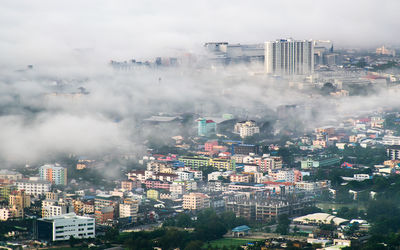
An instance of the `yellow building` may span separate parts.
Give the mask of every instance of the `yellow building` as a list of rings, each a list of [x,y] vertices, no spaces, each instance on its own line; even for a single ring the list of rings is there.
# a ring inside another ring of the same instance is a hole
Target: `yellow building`
[[[213,158],[215,159],[210,158],[212,159],[209,159],[209,165],[215,168],[229,170],[235,170],[235,160],[231,159]]]
[[[191,194],[184,195],[183,198],[183,203],[182,205],[183,209],[194,210],[198,210],[211,207],[210,206],[210,203],[209,196],[205,195],[207,194],[199,193],[189,193]]]
[[[12,206],[16,206],[24,208],[30,207],[31,204],[30,195],[24,194],[26,193],[22,190],[20,191],[13,191],[11,195],[9,197],[9,205]]]
[[[0,200],[9,200],[9,197],[12,191],[13,191],[17,188],[14,185],[10,184],[0,184]]]
[[[24,208],[30,207],[31,203],[30,196],[26,194],[23,190],[19,191],[13,191],[9,196],[9,204],[12,217],[23,217],[24,215]]]
[[[149,199],[158,200],[159,198],[159,191],[153,189],[149,189],[151,190],[148,190],[146,194],[147,194],[147,198]]]

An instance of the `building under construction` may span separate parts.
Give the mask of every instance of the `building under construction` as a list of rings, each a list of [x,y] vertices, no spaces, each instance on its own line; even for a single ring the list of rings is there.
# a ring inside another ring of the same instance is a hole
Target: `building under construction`
[[[286,214],[291,217],[301,215],[304,208],[314,205],[314,199],[306,197],[304,198],[299,198],[292,195],[288,196],[274,195],[267,192],[257,192],[255,193],[243,193],[225,197],[225,207],[226,211],[234,212],[236,216],[245,218],[249,220],[262,221],[270,221],[271,219],[275,219],[282,214]]]

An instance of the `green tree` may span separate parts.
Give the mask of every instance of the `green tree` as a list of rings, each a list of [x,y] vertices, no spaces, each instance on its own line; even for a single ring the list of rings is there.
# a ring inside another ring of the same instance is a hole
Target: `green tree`
[[[202,248],[203,244],[203,242],[198,240],[194,240],[196,241],[190,241],[186,246],[184,249],[187,250],[197,250]]]
[[[278,217],[278,224],[276,228],[276,233],[282,234],[283,235],[287,235],[289,231],[290,223],[290,221],[287,214],[283,214]]]
[[[177,215],[176,220],[176,226],[181,227],[190,227],[192,225],[192,221],[190,216],[184,213],[181,213]]]

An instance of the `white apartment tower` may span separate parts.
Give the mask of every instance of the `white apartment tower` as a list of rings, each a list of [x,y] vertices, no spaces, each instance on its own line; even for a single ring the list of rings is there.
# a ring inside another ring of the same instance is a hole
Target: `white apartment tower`
[[[314,54],[313,50],[314,45],[312,40],[301,40],[283,39],[278,40],[266,42],[265,45],[265,70],[267,74],[282,75],[302,75],[309,74],[313,73],[314,68],[314,64],[313,60]]]

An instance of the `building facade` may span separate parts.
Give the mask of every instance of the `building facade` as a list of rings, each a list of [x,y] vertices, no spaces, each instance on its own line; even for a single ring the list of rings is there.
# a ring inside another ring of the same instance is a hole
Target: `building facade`
[[[37,237],[39,240],[50,241],[56,241],[69,240],[72,235],[75,238],[81,239],[86,238],[95,238],[95,222],[94,218],[79,216],[73,213],[41,219],[37,219]]]
[[[314,69],[314,62],[313,41],[285,39],[280,39],[280,40],[265,42],[265,70],[267,74],[282,75],[302,75],[309,74],[313,73]]]
[[[46,180],[56,185],[66,185],[67,183],[67,169],[63,167],[56,163],[57,164],[48,164],[44,165],[39,168],[39,175],[41,180]]]

